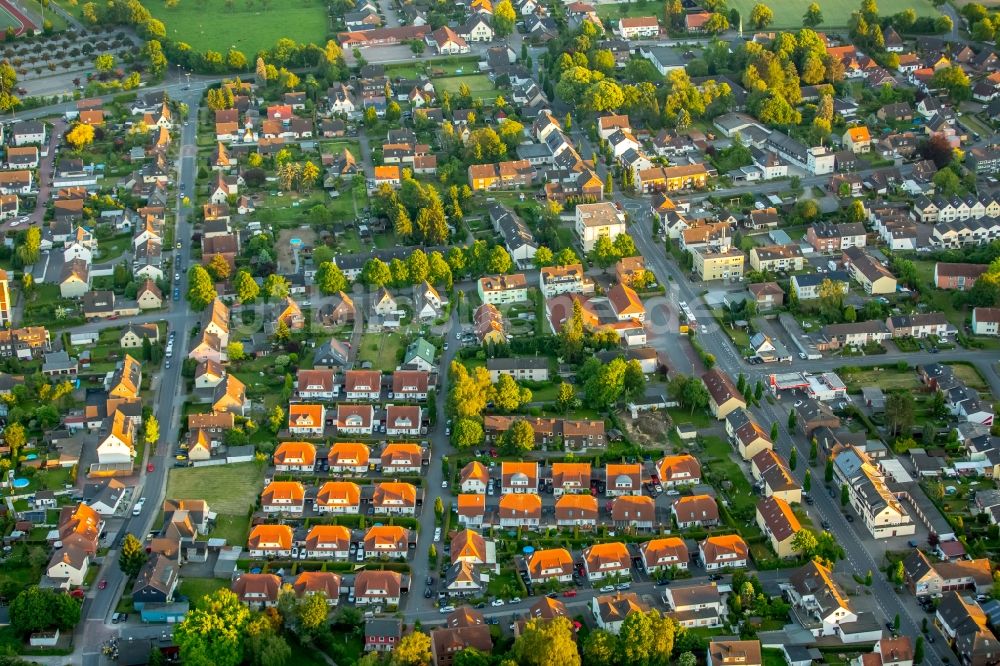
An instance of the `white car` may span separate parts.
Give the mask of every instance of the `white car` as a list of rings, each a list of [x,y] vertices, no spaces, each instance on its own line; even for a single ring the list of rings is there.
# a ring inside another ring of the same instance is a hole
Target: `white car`
[[[616,588],[612,585],[605,585],[599,589],[599,592],[605,593],[609,592],[613,592]]]
[[[443,606],[438,610],[442,614],[446,614],[454,611],[455,607],[452,605],[446,605],[448,606]]]
[[[803,401],[802,400],[798,400],[794,403],[794,407],[800,407],[803,403]]]
[[[521,601],[520,597],[515,597],[510,600],[511,605],[512,604],[516,604],[521,602]]]
[[[668,496],[676,496],[680,495],[680,492],[675,489],[671,488],[672,489],[667,490],[665,494]]]
[[[443,480],[441,486],[441,488],[445,489],[448,488],[448,482],[447,480]]]
[[[9,223],[11,227],[15,227],[19,225],[21,223],[20,220],[13,220]]]
[[[295,545],[292,549],[291,554],[292,559],[298,559],[299,555],[299,547]]]
[[[436,542],[440,542],[441,540],[442,535],[442,531],[440,527],[439,527],[435,529],[434,536],[434,541]]]
[[[491,602],[491,606],[495,607],[499,607],[504,606],[505,603],[503,599],[496,599]]]

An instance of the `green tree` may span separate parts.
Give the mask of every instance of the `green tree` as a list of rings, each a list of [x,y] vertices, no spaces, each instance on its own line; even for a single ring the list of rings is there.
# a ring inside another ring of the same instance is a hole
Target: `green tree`
[[[502,38],[506,37],[512,33],[517,16],[510,0],[502,0],[494,6],[493,19],[492,23],[496,38]]]
[[[789,412],[789,415],[787,421],[787,427],[789,431],[793,431],[795,429],[797,421],[797,413],[794,409]]]
[[[789,466],[792,471],[796,470],[797,464],[797,450],[794,448],[792,448],[789,457]]]
[[[615,666],[618,649],[618,639],[615,635],[600,629],[595,629],[589,633],[584,643],[582,651],[583,661],[589,666]]]
[[[236,272],[233,283],[237,298],[241,304],[251,304],[259,297],[260,289],[256,282],[250,273],[246,269],[241,269]]]
[[[642,395],[645,390],[646,378],[641,365],[637,359],[631,359],[626,364],[623,382],[624,394],[632,398]]]
[[[618,260],[620,256],[614,247],[612,242],[608,236],[600,236],[595,243],[594,248],[591,253],[592,259],[596,264],[605,270]]]
[[[9,611],[11,625],[17,634],[25,638],[33,632],[57,628],[63,630],[71,629],[79,622],[81,605],[76,599],[62,592],[49,589],[42,589],[34,585],[20,591],[10,604]]]
[[[361,277],[362,282],[372,287],[383,287],[391,282],[392,276],[389,267],[385,262],[375,256],[367,261],[362,270]]]
[[[560,412],[565,413],[573,406],[576,401],[576,395],[575,388],[567,382],[564,381],[559,384],[557,391],[557,396],[556,400]]]
[[[288,280],[282,276],[277,274],[270,274],[265,279],[263,285],[263,291],[266,298],[277,299],[282,299],[288,296],[290,287]]]
[[[238,362],[244,359],[245,355],[244,346],[242,342],[234,340],[229,342],[226,347],[227,357],[230,362]]]
[[[580,666],[581,661],[573,635],[572,623],[565,617],[559,617],[552,620],[541,620],[534,618],[528,620],[524,630],[514,642],[510,654],[514,662],[520,666],[549,666],[555,664],[562,666]]]
[[[545,246],[540,246],[537,251],[533,259],[536,269],[553,265],[554,260],[554,256],[551,250]]]
[[[200,265],[196,264],[191,267],[188,275],[189,285],[187,297],[192,309],[199,311],[203,310],[218,297],[211,277],[206,269]]]
[[[811,491],[811,470],[807,469],[804,476],[803,485],[803,490],[807,493]]]
[[[431,640],[427,633],[420,631],[414,631],[401,639],[391,654],[391,666],[425,666],[431,662]]]
[[[500,439],[501,447],[507,452],[514,454],[526,453],[530,451],[534,448],[535,440],[535,433],[530,423],[522,419],[517,419],[511,425],[503,434]]]
[[[11,450],[11,457],[16,459],[20,451],[26,442],[26,433],[24,428],[19,422],[14,422],[9,424],[3,434],[5,443]]]
[[[145,564],[147,559],[147,554],[143,545],[135,535],[128,533],[123,540],[119,555],[119,568],[127,577],[132,578],[136,576]]]
[[[316,283],[321,293],[328,295],[338,293],[345,290],[348,285],[347,280],[342,271],[333,263],[328,261],[319,265],[316,272]]]
[[[268,418],[269,428],[273,434],[277,434],[286,423],[286,413],[282,406],[275,404],[268,413]]]
[[[772,442],[776,442],[779,434],[779,426],[777,422],[772,422],[770,430],[770,438]]]
[[[934,73],[931,83],[932,86],[947,91],[950,98],[955,104],[971,99],[971,82],[968,76],[960,66],[956,65],[940,69]]]
[[[841,489],[841,494],[840,501],[842,506],[847,506],[850,498],[849,493],[849,488],[847,484],[842,484]]]
[[[115,59],[114,55],[107,53],[101,54],[95,57],[94,64],[95,68],[100,74],[105,74],[111,71],[115,66]]]
[[[478,420],[471,418],[458,418],[453,424],[451,434],[451,441],[452,445],[459,449],[469,449],[482,443],[484,437],[484,433],[482,425]]]
[[[496,409],[502,413],[509,413],[516,410],[531,400],[531,391],[519,385],[510,374],[502,373],[495,384],[491,387],[490,395]]]
[[[813,2],[808,7],[803,17],[802,23],[804,27],[814,28],[823,23],[824,18],[819,3]]]
[[[894,391],[886,398],[885,413],[885,421],[890,434],[894,436],[907,431],[912,427],[915,417],[915,401],[911,393],[903,391]]]
[[[574,299],[572,313],[570,317],[564,322],[559,335],[561,346],[562,354],[568,361],[573,362],[579,360],[583,350],[584,336],[584,331],[582,313],[582,307],[578,299]]]
[[[828,458],[826,463],[824,479],[828,483],[833,480],[833,473],[834,471],[832,459]]]
[[[913,657],[914,663],[918,665],[923,663],[925,656],[925,646],[924,644],[925,640],[923,636],[918,636],[915,644]]]
[[[807,529],[803,528],[794,534],[791,544],[792,549],[799,554],[802,559],[810,559],[815,552],[818,545],[817,539],[814,533]]]
[[[227,589],[220,589],[195,601],[195,606],[174,629],[173,640],[179,649],[181,658],[187,664],[226,666],[237,666],[243,661],[245,629],[250,618],[250,610],[241,603],[235,594]]]
[[[756,3],[751,11],[750,18],[751,26],[758,30],[762,30],[772,23],[774,19],[774,14],[770,7],[761,3]]]
[[[625,363],[622,358],[616,358],[609,363],[601,366],[595,374],[587,380],[584,386],[584,391],[587,403],[593,407],[600,409],[607,409],[612,407],[619,399],[624,391]]]
[[[158,420],[154,415],[150,415],[145,420],[143,424],[144,434],[144,438],[147,445],[148,445],[154,448],[159,439],[160,433]]]

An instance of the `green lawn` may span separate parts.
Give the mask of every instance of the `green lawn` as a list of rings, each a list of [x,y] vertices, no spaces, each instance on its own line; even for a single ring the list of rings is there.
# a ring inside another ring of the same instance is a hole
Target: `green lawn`
[[[201,52],[211,49],[225,54],[232,47],[246,54],[252,68],[256,52],[273,47],[278,39],[287,37],[299,43],[324,44],[326,36],[325,3],[318,0],[297,0],[279,5],[271,3],[267,11],[260,11],[260,3],[254,3],[254,9],[248,9],[246,2],[236,2],[232,11],[226,10],[224,0],[184,0],[172,8],[167,8],[163,2],[152,0],[143,3],[154,17],[165,23],[169,37],[188,44],[196,51]]]
[[[448,91],[454,95],[458,93],[459,89],[463,83],[469,87],[471,98],[476,99],[482,98],[485,101],[492,101],[497,96],[497,92],[494,88],[488,76],[484,74],[474,74],[472,75],[466,75],[450,77],[438,78],[434,80],[435,88],[440,92]]]
[[[389,333],[387,334],[367,334],[362,337],[358,358],[359,362],[370,361],[375,369],[390,372],[398,366],[398,350],[403,346],[403,339],[400,333]]]
[[[911,369],[901,371],[894,367],[890,368],[868,368],[853,372],[840,374],[849,392],[860,392],[863,387],[877,386],[884,391],[888,391],[900,389],[905,390],[918,390],[920,386],[920,381],[915,371]]]
[[[661,16],[663,12],[663,4],[646,0],[641,0],[637,2],[622,3],[600,4],[596,5],[596,10],[598,15],[601,19],[608,18],[616,22],[618,18],[623,17]]]
[[[245,545],[249,532],[250,519],[245,515],[219,515],[216,519],[214,528],[209,536],[212,538],[222,538],[226,539],[228,545],[242,546]]]
[[[768,3],[774,11],[774,22],[768,29],[784,28],[795,29],[801,28],[801,19],[812,0],[785,0],[780,3]],[[858,9],[859,4],[853,0],[825,0],[820,3],[825,21],[818,28],[845,27],[852,12]],[[920,16],[935,16],[939,14],[930,0],[885,0],[877,4],[881,16],[886,17],[911,8]],[[734,0],[728,5],[739,11],[744,20],[744,29],[749,30],[749,17],[753,7],[759,0]]]
[[[182,578],[179,588],[180,593],[188,598],[193,603],[198,599],[214,592],[219,589],[229,587],[228,582],[222,579],[194,578]]]
[[[210,509],[220,514],[245,516],[263,488],[264,468],[252,462],[229,465],[173,469],[169,476],[166,497],[172,499],[204,499],[208,504]]]

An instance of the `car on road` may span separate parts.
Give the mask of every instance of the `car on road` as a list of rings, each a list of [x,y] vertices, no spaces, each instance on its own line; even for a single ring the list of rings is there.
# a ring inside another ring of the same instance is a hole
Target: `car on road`
[[[803,352],[799,352],[798,355],[800,359],[805,360],[807,359],[807,355]]]
[[[442,531],[440,527],[439,527],[435,529],[434,535],[434,539],[432,539],[436,542],[441,542]]]
[[[829,529],[830,525],[829,521],[825,519],[821,521],[821,526],[825,529]]]
[[[599,588],[599,592],[607,593],[609,592],[613,592],[616,588],[612,585],[606,585]]]
[[[794,407],[800,407],[803,403],[803,401],[802,400],[798,400],[794,402]]]
[[[500,607],[504,605],[505,603],[503,599],[495,599],[491,602],[491,606],[496,607]]]
[[[427,576],[425,580],[425,585],[429,586],[433,585],[435,579],[431,576]]]
[[[20,221],[15,219],[16,220],[12,220],[9,224],[11,227],[15,227],[19,225],[20,223]]]
[[[443,606],[438,610],[442,614],[446,614],[454,611],[456,608],[452,605],[445,605],[447,606]]]
[[[146,467],[146,471],[149,473],[153,472],[155,468],[153,463],[149,463]]]
[[[623,583],[621,583],[616,586],[618,591],[619,590],[623,591],[625,590],[629,590],[631,587],[631,583],[627,582]]]
[[[665,494],[668,496],[676,496],[680,495],[680,492],[675,489],[672,488],[667,490]]]
[[[165,362],[165,369],[170,369],[171,365],[171,362],[168,358]]]
[[[423,597],[428,599],[432,597],[433,595],[432,589],[428,587],[426,588],[425,589]]]
[[[456,335],[456,340],[461,341],[462,337],[462,333],[460,332],[459,331]]]
[[[175,272],[174,280],[176,281],[180,281],[180,274],[179,272]]]
[[[852,523],[854,522],[854,519],[853,515],[849,514],[844,514],[845,520],[847,520],[847,522]]]
[[[574,589],[568,589],[562,593],[562,596],[568,598],[577,596],[577,591]]]
[[[112,624],[118,624],[122,622],[123,620],[123,614],[117,612],[113,614],[112,619]]]
[[[106,588],[108,583],[106,579],[102,579],[99,583],[98,586],[98,590],[102,590]]]
[[[173,294],[173,300],[175,301],[179,301],[180,299],[180,293],[179,288],[175,288]]]
[[[720,574],[716,574],[709,575],[709,580],[712,581],[717,581],[722,580],[723,576]]]
[[[445,342],[443,345],[443,348],[446,352],[449,348],[449,343]]]
[[[445,489],[448,488],[448,482],[447,480],[443,480],[441,484],[441,488]]]
[[[520,597],[515,597],[510,600],[511,605],[512,604],[516,604],[521,602],[521,601]]]
[[[176,244],[176,249],[180,249],[182,248],[182,244],[181,241],[177,241]]]

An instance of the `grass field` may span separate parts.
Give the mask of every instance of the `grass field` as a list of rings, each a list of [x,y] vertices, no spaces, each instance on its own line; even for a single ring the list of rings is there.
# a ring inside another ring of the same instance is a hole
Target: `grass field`
[[[166,497],[173,499],[205,499],[211,510],[219,514],[234,516],[246,516],[249,507],[253,506],[263,487],[264,469],[253,462],[228,465],[174,469],[169,475]]]
[[[395,369],[398,363],[398,351],[403,345],[402,335],[398,333],[388,333],[375,335],[363,335],[360,347],[358,361],[370,361],[374,368],[389,372]]]
[[[768,3],[774,11],[774,22],[768,29],[798,28],[802,26],[801,19],[812,0],[784,0],[780,3]],[[819,0],[824,18],[820,28],[845,27],[852,12],[858,9],[859,3],[852,0]],[[877,4],[881,16],[889,16],[911,8],[920,16],[935,16],[939,14],[930,0],[885,0]],[[750,30],[748,19],[753,7],[759,0],[732,0],[729,6],[738,10],[744,20],[744,30]]]
[[[454,95],[458,93],[459,89],[464,82],[469,88],[472,99],[482,99],[486,102],[490,102],[496,98],[497,93],[487,75],[481,74],[475,74],[473,75],[467,75],[451,77],[446,77],[434,79],[434,84],[439,94],[448,91]]]
[[[279,5],[271,4],[268,11],[248,10],[245,2],[234,3],[232,11],[226,10],[224,0],[182,0],[175,8],[167,8],[162,1],[150,0],[143,3],[155,18],[163,21],[171,38],[189,44],[195,51],[216,50],[224,55],[231,48],[242,51],[252,64],[257,51],[272,48],[279,38],[287,37],[299,43],[325,44],[326,32],[325,4],[319,0],[297,0]]]
[[[662,17],[663,13],[663,4],[646,0],[640,0],[639,2],[600,4],[596,5],[596,12],[601,19],[609,18],[615,21],[621,17],[630,17],[653,16]]]

